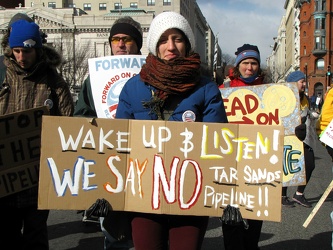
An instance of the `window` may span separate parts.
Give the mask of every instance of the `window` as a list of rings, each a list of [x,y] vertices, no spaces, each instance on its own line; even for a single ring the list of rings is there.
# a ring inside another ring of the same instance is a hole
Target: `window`
[[[318,50],[325,50],[326,48],[326,40],[325,42],[326,37],[321,36],[317,36],[316,38],[315,36],[315,49]]]
[[[99,3],[99,10],[106,10],[107,8],[107,4],[105,3]]]
[[[315,3],[315,12],[320,11],[325,11],[326,9],[326,0],[316,0]]]
[[[76,4],[74,2],[73,4],[69,4],[68,7],[71,8],[75,8],[76,6]]]
[[[114,9],[117,10],[122,9],[122,3],[114,3]]]
[[[51,8],[56,8],[56,2],[48,2],[48,7]]]
[[[315,48],[317,51],[320,47],[320,37],[315,37]]]
[[[321,17],[317,17],[317,19],[315,16],[315,29],[325,29],[326,25],[325,27],[325,18]]]
[[[307,46],[304,46],[303,51],[303,55],[306,55],[307,54],[306,47]]]
[[[324,68],[325,64],[323,59],[321,58],[317,60],[316,63],[316,68],[319,70],[324,70]]]
[[[130,5],[131,8],[138,8],[138,4],[137,3],[131,2]]]
[[[84,3],[83,6],[83,10],[88,11],[86,10],[91,10],[91,3]]]
[[[155,0],[147,0],[147,6],[155,6]]]
[[[321,37],[321,47],[324,51],[326,48],[326,37]]]
[[[171,5],[171,0],[163,0],[163,6],[166,6]]]
[[[321,28],[321,29],[325,29],[325,18],[321,18],[321,23],[320,21],[321,25],[320,24]]]
[[[322,0],[322,9],[321,7],[322,11],[324,11],[326,10],[326,0]]]
[[[315,3],[315,11],[316,13],[319,9],[319,0],[316,0]]]

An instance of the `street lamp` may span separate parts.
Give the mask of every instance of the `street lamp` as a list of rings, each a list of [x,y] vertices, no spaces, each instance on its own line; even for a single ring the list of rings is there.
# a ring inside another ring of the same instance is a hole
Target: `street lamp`
[[[331,65],[328,65],[327,68],[327,81],[326,90],[324,91],[327,91],[331,84],[330,85],[331,73]]]
[[[308,95],[308,86],[309,88],[308,84],[307,69],[307,64],[306,62],[304,67],[305,79],[306,84],[305,89],[305,94]]]

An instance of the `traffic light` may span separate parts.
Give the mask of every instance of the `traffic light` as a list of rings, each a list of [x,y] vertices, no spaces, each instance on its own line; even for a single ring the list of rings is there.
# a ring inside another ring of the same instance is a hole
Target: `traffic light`
[[[331,66],[329,64],[327,67],[327,75],[330,76],[331,74]]]

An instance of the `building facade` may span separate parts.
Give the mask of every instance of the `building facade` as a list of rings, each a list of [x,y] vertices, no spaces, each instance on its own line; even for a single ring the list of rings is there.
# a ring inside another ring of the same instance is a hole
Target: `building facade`
[[[207,22],[195,0],[151,1],[144,0],[136,1],[125,0],[119,1],[105,1],[107,5],[101,4],[100,0],[81,1],[61,0],[48,1],[38,0],[25,0],[25,7],[20,6],[12,9],[6,9],[0,10],[0,40],[6,30],[11,17],[18,12],[22,12],[33,18],[36,23],[40,26],[41,30],[48,35],[47,39],[48,45],[61,49],[66,61],[71,62],[62,70],[64,74],[74,70],[71,85],[81,87],[83,76],[77,76],[81,71],[72,66],[77,65],[82,59],[77,51],[82,50],[89,52],[90,57],[94,57],[107,56],[111,54],[110,48],[108,42],[108,38],[111,26],[115,20],[122,16],[128,15],[140,23],[143,29],[143,44],[141,52],[144,55],[148,54],[146,43],[146,39],[149,29],[150,24],[155,16],[164,11],[174,11],[183,15],[189,22],[194,33],[195,37],[196,47],[195,51],[200,55],[203,67],[213,76],[213,68],[215,44],[215,35]],[[221,49],[219,48],[219,57],[218,61],[221,62]],[[82,61],[81,66],[87,68],[87,63]],[[88,9],[85,4],[90,1]],[[3,51],[0,45],[0,53]]]
[[[285,81],[286,76],[291,72],[299,69],[300,65],[300,41],[299,37],[300,33],[299,26],[299,9],[297,9],[297,0],[286,0],[284,5],[285,13],[281,20],[280,25],[278,29],[278,36],[273,38],[274,42],[272,46],[272,52],[267,61],[267,65],[272,76],[272,82],[281,82]]]
[[[314,96],[319,96],[324,97],[326,90],[332,86],[331,66],[333,62],[332,53],[332,41],[333,37],[332,16],[332,12],[333,0],[286,0],[284,6],[286,10],[286,14],[282,19],[278,32],[278,36],[274,38],[274,43],[271,55],[267,61],[268,66],[273,76],[272,78],[277,81],[285,79],[289,73],[296,70],[300,70],[304,72],[306,76],[306,92],[309,97]]]
[[[300,20],[300,28],[301,32],[300,41],[301,52],[300,59],[300,69],[306,73],[309,92],[309,96],[313,96],[324,95],[328,87],[332,86],[332,78],[330,74],[332,61],[332,4],[333,0],[316,0],[314,1],[302,1]]]
[[[286,19],[284,15],[281,20],[279,28],[277,37],[273,37],[274,43],[271,47],[273,48],[272,49],[271,55],[267,58],[266,62],[268,67],[271,74],[271,82],[280,82],[285,80],[286,74],[287,65],[286,64],[286,25],[285,23]]]

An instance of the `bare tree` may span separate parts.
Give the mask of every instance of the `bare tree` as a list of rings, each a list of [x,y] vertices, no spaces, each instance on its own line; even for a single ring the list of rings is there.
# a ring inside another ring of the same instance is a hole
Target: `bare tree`
[[[266,82],[276,83],[280,81],[284,81],[286,76],[285,67],[282,65],[278,65],[271,68],[267,67],[264,71],[265,71],[265,76]]]
[[[235,56],[232,56],[228,54],[223,54],[222,56],[222,60],[224,64],[225,62],[225,65],[233,65],[235,62],[235,58],[236,60]]]
[[[268,67],[264,68],[262,68],[263,72],[264,72],[265,80],[266,83],[273,83],[275,82],[273,74],[270,68]]]
[[[64,60],[60,68],[60,72],[62,76],[69,85],[70,89],[73,90],[77,89],[83,82],[87,76],[89,71],[88,66],[88,58],[94,58],[95,54],[90,50],[90,41],[83,45],[77,44],[73,44],[72,36],[63,35],[63,37],[56,46],[57,49],[61,51],[58,51],[63,54]]]

